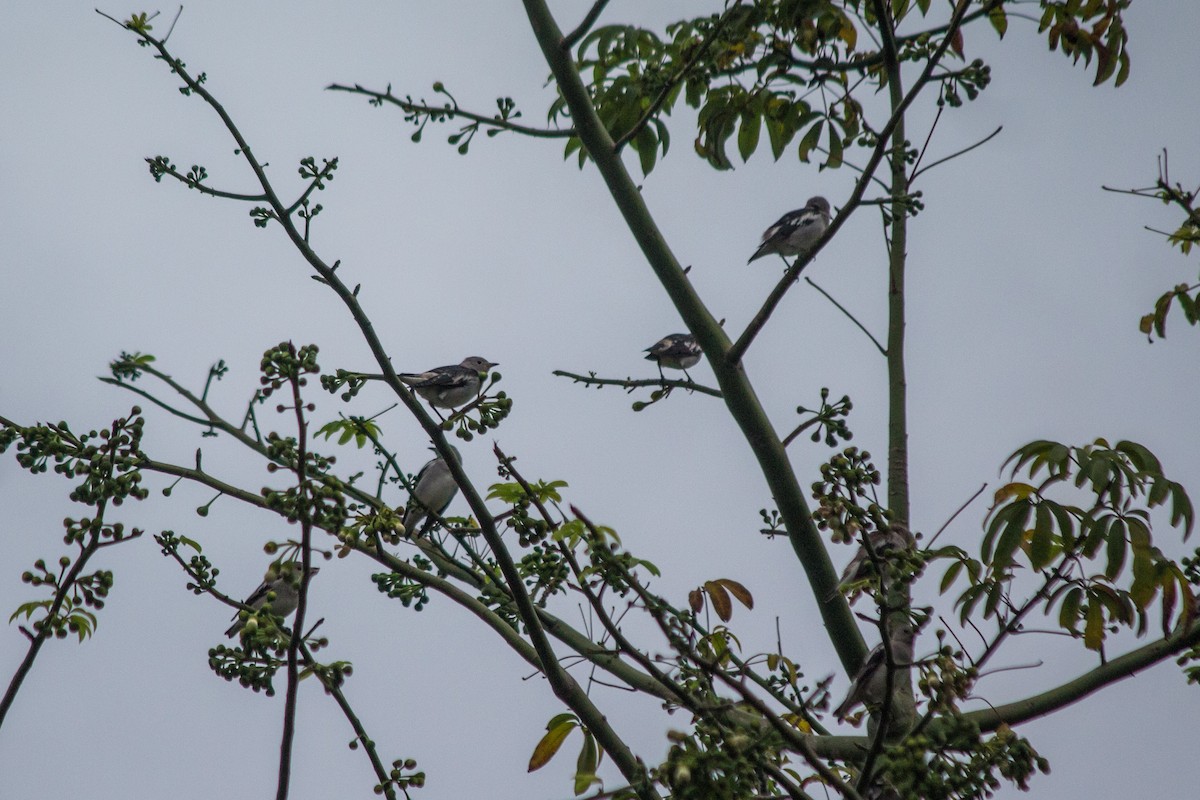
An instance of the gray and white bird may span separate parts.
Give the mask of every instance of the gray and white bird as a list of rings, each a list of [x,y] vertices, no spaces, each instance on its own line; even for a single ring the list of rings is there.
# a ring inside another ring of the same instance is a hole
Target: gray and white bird
[[[748,264],[759,258],[776,253],[782,257],[798,256],[806,253],[824,233],[830,222],[831,216],[829,203],[824,197],[816,196],[809,199],[804,207],[787,213],[764,231],[760,245],[748,261]]]
[[[420,373],[401,373],[397,377],[433,406],[442,408],[453,409],[465,404],[474,399],[481,390],[481,377],[498,364],[481,357],[473,356],[464,359],[459,365],[440,366]]]
[[[874,707],[883,704],[887,687],[887,657],[882,643],[872,649],[856,674],[846,697],[833,713],[836,718],[844,719],[859,705]],[[889,637],[892,660],[897,672],[907,669],[912,665],[915,632],[909,626],[903,626],[892,631]],[[893,690],[897,683],[893,679]]]
[[[266,574],[264,581],[243,603],[256,610],[261,610],[270,600],[269,611],[278,617],[287,617],[295,611],[298,605],[301,579],[301,564],[297,561],[289,561],[282,564],[272,564]],[[243,629],[245,623],[240,610],[234,617],[234,623],[226,632],[226,637],[233,637]],[[309,571],[310,578],[319,572],[320,567],[311,567]]]
[[[876,531],[869,534],[868,540],[876,558],[882,561],[886,560],[898,551],[915,548],[916,540],[906,527],[898,523],[894,523],[885,531]],[[860,545],[854,556],[842,572],[839,582],[839,587],[844,587],[864,580],[874,574],[876,566],[866,546]]]
[[[430,515],[441,516],[458,492],[459,488],[453,477],[447,464],[440,455],[425,464],[415,476],[408,506],[402,521],[408,536],[415,536],[419,534],[419,529]],[[450,446],[457,462],[461,463],[461,458],[456,448]]]
[[[668,335],[644,351],[646,360],[651,360],[657,362],[659,369],[660,377],[664,377],[662,372],[663,368],[682,370],[690,382],[691,378],[686,369],[697,365],[703,353],[692,334],[677,333]]]

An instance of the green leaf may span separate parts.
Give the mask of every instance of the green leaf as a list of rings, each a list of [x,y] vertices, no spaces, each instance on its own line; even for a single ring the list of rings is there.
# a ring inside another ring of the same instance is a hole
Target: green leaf
[[[1095,651],[1100,651],[1104,638],[1104,622],[1102,605],[1094,599],[1088,605],[1084,635],[1084,643],[1086,648]]]
[[[944,594],[951,587],[962,570],[963,566],[963,561],[955,561],[950,564],[943,577],[940,586],[939,593]]]
[[[1126,521],[1117,517],[1107,531],[1107,545],[1106,552],[1107,560],[1105,575],[1109,580],[1114,580],[1121,572],[1124,566],[1127,551],[1126,528]]]
[[[574,793],[577,797],[582,794],[594,783],[598,780],[596,774],[599,758],[599,753],[594,737],[591,733],[585,730],[584,743],[577,761],[577,769],[574,782]]]
[[[1046,503],[1039,503],[1036,507],[1034,528],[1029,550],[1029,556],[1033,569],[1040,570],[1047,566],[1057,554],[1054,545],[1054,534],[1051,513]]]
[[[23,613],[28,620],[32,616],[33,612],[41,608],[49,608],[51,601],[47,600],[31,601],[20,605],[9,618],[10,623],[16,619]]]
[[[799,159],[803,162],[807,163],[810,159],[810,154],[817,145],[824,127],[824,120],[818,120],[805,134],[800,143],[798,153]]]
[[[760,138],[762,117],[755,111],[751,111],[742,115],[738,136],[738,142],[739,154],[745,163],[756,149]]]
[[[179,543],[190,547],[198,553],[202,553],[202,547],[198,542],[180,534],[177,538]]]
[[[1072,632],[1076,632],[1083,596],[1083,591],[1079,586],[1075,586],[1068,592],[1060,609],[1059,618],[1060,627]]]
[[[793,129],[790,134],[787,127],[784,122],[778,120],[767,118],[764,123],[767,129],[773,157],[777,161],[782,155],[787,144],[795,133]]]
[[[829,154],[824,166],[833,169],[840,168],[843,162],[843,144],[842,139],[835,126],[831,124],[829,127]]]
[[[1002,40],[1008,28],[1008,24],[1007,15],[1003,5],[997,5],[988,14],[989,21]]]
[[[639,155],[640,165],[643,175],[649,175],[654,168],[658,154],[658,141],[654,128],[647,124],[639,132],[632,143]]]

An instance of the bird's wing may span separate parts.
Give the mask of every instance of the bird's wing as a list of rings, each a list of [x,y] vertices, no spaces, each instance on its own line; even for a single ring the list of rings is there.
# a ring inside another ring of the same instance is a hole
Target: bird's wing
[[[456,366],[452,367],[441,367],[426,373],[425,379],[411,384],[414,388],[450,388],[463,386],[473,378],[478,379],[477,375],[474,371]]]

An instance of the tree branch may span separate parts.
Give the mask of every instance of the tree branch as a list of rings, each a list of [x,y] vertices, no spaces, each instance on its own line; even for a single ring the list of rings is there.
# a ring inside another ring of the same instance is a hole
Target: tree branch
[[[843,664],[853,673],[867,651],[845,598],[835,591],[838,578],[814,522],[805,497],[782,445],[756,395],[742,365],[728,358],[730,342],[720,325],[700,299],[655,222],[635,181],[631,178],[597,114],[569,52],[560,49],[561,35],[544,0],[524,0],[526,11],[539,44],[572,116],[579,136],[598,169],[626,223],[651,267],[712,365],[722,396],[756,457],[768,485],[777,502],[792,546],[805,570],[824,621]]]
[[[613,385],[629,390],[640,387],[650,387],[677,388],[689,391],[695,391],[715,397],[722,397],[720,390],[701,385],[693,381],[685,380],[659,379],[619,379],[597,378],[593,372],[586,376],[560,370],[556,370],[551,373],[556,376],[569,378],[578,383],[583,383],[587,386]]]
[[[861,322],[843,306],[827,292],[810,278],[806,276],[804,280],[812,286],[823,295],[849,319],[865,334],[876,347],[881,354],[886,358],[889,353]]]
[[[1047,715],[1076,702],[1111,684],[1129,677],[1182,651],[1200,643],[1200,623],[1196,623],[1186,630],[1136,649],[1099,666],[1095,669],[1053,689],[1020,701],[967,713],[964,718],[978,725],[983,732],[995,731],[1001,724],[1012,726]]]
[[[330,91],[339,91],[367,96],[379,102],[386,102],[395,106],[408,113],[435,115],[445,115],[448,119],[463,118],[495,129],[510,131],[537,138],[568,138],[576,134],[573,129],[553,129],[537,128],[518,124],[493,116],[489,116],[464,110],[452,104],[440,107],[406,101],[391,94],[390,89],[384,92],[373,91],[356,84],[352,86],[333,83],[325,88]]]
[[[795,261],[772,291],[760,309],[728,353],[727,357],[731,363],[739,363],[746,351],[801,272],[833,237],[861,202],[867,186],[891,145],[888,140],[902,122],[905,113],[932,76],[933,71],[948,49],[954,31],[962,24],[968,3],[959,1],[948,29],[948,34],[928,59],[920,77],[898,105],[894,106],[892,115],[877,135],[877,144],[851,194],[821,238],[806,254]]]
[[[591,8],[577,27],[563,38],[561,46],[565,50],[570,50],[585,36],[595,24],[610,0],[595,0]]]

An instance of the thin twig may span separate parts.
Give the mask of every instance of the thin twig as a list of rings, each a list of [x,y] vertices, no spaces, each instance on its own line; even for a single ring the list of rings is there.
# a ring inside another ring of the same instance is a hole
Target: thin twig
[[[563,38],[561,45],[563,49],[568,51],[591,30],[608,4],[610,0],[595,0],[594,4],[577,27]]]
[[[276,800],[286,800],[290,786],[292,748],[294,739],[296,706],[298,697],[299,671],[299,650],[303,635],[303,626],[306,613],[312,554],[311,539],[313,524],[308,498],[313,497],[307,476],[308,458],[307,441],[308,425],[304,412],[305,408],[300,389],[301,376],[299,372],[301,363],[294,347],[289,343],[293,367],[298,373],[291,376],[292,401],[297,427],[296,463],[294,469],[297,485],[295,514],[302,528],[301,576],[292,634],[289,640],[287,655],[287,681]]]
[[[947,34],[930,56],[921,74],[908,92],[894,109],[886,124],[879,131],[877,144],[851,194],[822,236],[804,256],[798,257],[769,295],[744,331],[728,351],[727,358],[729,364],[739,364],[745,353],[801,272],[836,234],[860,203],[870,179],[892,145],[889,139],[913,102],[931,79],[933,71],[948,49],[954,33],[965,20],[968,1],[959,0],[947,29]]]
[[[944,163],[967,153],[985,144],[999,134],[1003,130],[1003,126],[999,126],[995,131],[977,142],[971,145],[935,161],[920,169],[914,171],[908,181],[910,187],[920,175]]]
[[[724,27],[731,15],[731,11],[741,5],[742,0],[738,1],[723,13],[722,17],[697,47],[695,53],[671,79],[662,88],[637,121],[631,128],[613,142],[614,151],[618,152],[639,134],[642,130],[659,111],[670,95],[687,76],[707,51],[708,47]]]
[[[576,382],[588,385],[608,385],[619,386],[627,390],[643,387],[679,388],[689,391],[693,391],[720,398],[722,394],[720,390],[702,385],[690,380],[656,379],[613,379],[596,377],[594,373],[585,376],[561,370],[556,370],[551,373],[556,376],[569,378]]]
[[[515,132],[537,138],[567,138],[575,135],[573,128],[557,129],[536,128],[515,123],[493,116],[467,111],[453,105],[435,106],[403,100],[391,94],[390,90],[383,92],[379,92],[367,89],[357,84],[350,86],[335,83],[327,86],[326,90],[359,94],[394,105],[408,113],[436,115],[445,115],[449,120],[461,117],[493,128]]]
[[[944,532],[957,516],[969,506],[987,487],[987,482],[984,482],[979,489],[968,498],[943,524],[929,541],[922,549],[928,551],[939,536]]]
[[[886,348],[881,344],[860,321],[826,291],[810,278],[806,276],[804,280],[816,289],[834,305],[862,331],[871,341],[876,347],[879,352],[886,358],[888,355]]]

